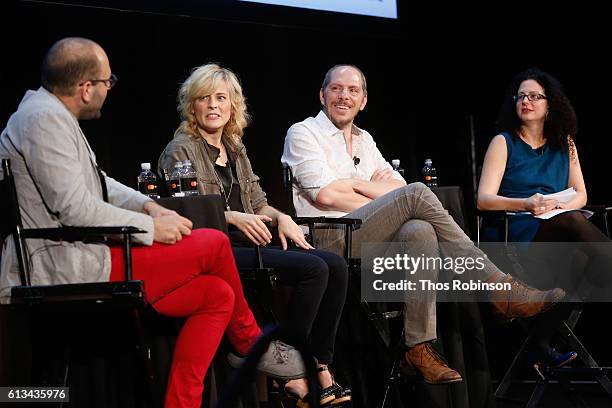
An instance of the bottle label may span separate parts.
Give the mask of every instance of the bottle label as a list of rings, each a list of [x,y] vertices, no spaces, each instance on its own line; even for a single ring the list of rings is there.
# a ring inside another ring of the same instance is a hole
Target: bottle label
[[[181,181],[181,185],[182,191],[191,191],[197,189],[197,178],[193,177],[188,177],[190,178],[183,178],[179,181]]]
[[[430,181],[432,178],[432,176],[427,175],[424,177],[425,181]]]
[[[170,185],[171,193],[177,193],[181,191],[180,182],[179,180],[171,180]]]
[[[153,194],[157,194],[157,188],[156,184],[148,182],[139,182],[138,185],[138,189],[141,193],[146,195]]]

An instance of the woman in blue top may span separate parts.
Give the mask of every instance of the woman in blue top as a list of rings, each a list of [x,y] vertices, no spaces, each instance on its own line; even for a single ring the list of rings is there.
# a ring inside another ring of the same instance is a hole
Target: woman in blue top
[[[519,74],[510,85],[506,99],[498,119],[499,134],[493,138],[486,153],[478,192],[478,209],[483,210],[504,210],[521,213],[509,218],[508,241],[531,242],[601,242],[608,241],[607,237],[578,211],[564,212],[545,221],[534,217],[555,209],[578,210],[587,203],[587,193],[574,140],[577,132],[576,114],[560,83],[550,75],[538,69],[532,68]],[[550,339],[560,320],[558,316],[540,320],[535,342],[538,350],[538,361],[554,366],[562,366],[576,357],[576,352],[559,353],[549,347]],[[502,217],[489,219],[483,229],[483,237],[489,241],[501,241],[504,233],[504,222]],[[585,270],[585,274],[601,275],[603,265],[610,266],[610,261],[607,255],[586,250],[591,261]],[[542,196],[564,190],[572,186],[578,194],[568,202],[564,203]]]
[[[568,238],[568,222],[561,219],[570,219],[581,224],[581,229],[577,230],[574,239],[564,239],[564,241],[581,241],[582,227],[588,233],[602,234],[578,212],[569,212],[545,221],[533,217],[557,208],[578,209],[586,205],[587,193],[574,140],[577,130],[577,122],[574,110],[558,81],[548,74],[537,69],[530,69],[515,77],[497,122],[500,132],[491,142],[485,157],[478,193],[478,208],[482,210],[502,210],[528,213],[510,219],[509,241],[542,241],[535,236],[544,232],[556,224],[554,235],[561,234]],[[543,195],[557,192],[572,186],[578,194],[569,202],[565,203],[545,199]],[[497,242],[501,228],[486,228],[486,236]]]

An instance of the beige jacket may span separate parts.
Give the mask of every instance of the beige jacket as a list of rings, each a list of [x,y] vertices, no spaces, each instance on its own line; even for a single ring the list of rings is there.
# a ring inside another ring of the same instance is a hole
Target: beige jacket
[[[16,182],[22,219],[25,228],[40,228],[66,226],[110,226],[129,225],[146,230],[146,234],[134,235],[135,241],[148,245],[152,245],[154,228],[152,218],[142,212],[144,203],[150,199],[105,175],[109,198],[109,203],[103,201],[101,183],[96,168],[96,159],[84,136],[76,118],[55,96],[44,88],[26,93],[18,109],[10,118],[0,137],[0,158],[9,158]],[[110,250],[106,245],[47,241],[43,240],[27,240],[27,251],[31,266],[33,285],[108,281],[110,273]],[[11,286],[19,285],[18,268],[12,237],[8,237],[2,245],[0,288],[0,301],[7,302]]]
[[[211,157],[207,143],[203,138],[196,139],[184,134],[178,134],[168,144],[160,156],[158,162],[158,168],[164,168],[169,174],[173,171],[176,161],[190,160],[197,174],[198,180],[198,189],[200,194],[217,194],[222,195],[219,181],[214,170],[214,161]],[[241,192],[241,202],[246,213],[256,213],[263,207],[267,205],[266,194],[261,188],[259,182],[259,177],[253,173],[252,167],[243,144],[240,144],[235,152],[229,151],[229,153],[236,162],[236,170]]]

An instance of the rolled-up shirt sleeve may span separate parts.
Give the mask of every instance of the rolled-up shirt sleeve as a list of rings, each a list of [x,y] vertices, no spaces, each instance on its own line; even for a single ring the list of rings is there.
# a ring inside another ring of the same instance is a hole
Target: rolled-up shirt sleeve
[[[338,178],[329,165],[324,152],[312,131],[302,124],[295,124],[289,128],[285,141],[283,154],[281,161],[290,167],[295,181],[298,188],[304,192],[314,202],[321,188],[326,186]]]

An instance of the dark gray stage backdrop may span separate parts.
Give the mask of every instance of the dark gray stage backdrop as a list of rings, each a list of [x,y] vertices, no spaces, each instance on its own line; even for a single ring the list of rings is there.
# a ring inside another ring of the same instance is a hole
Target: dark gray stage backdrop
[[[279,160],[287,127],[319,111],[318,93],[324,72],[335,63],[349,62],[360,66],[368,76],[369,104],[356,123],[372,132],[386,159],[401,158],[411,182],[416,180],[425,157],[432,157],[442,185],[462,185],[470,207],[472,195],[468,116],[474,116],[478,163],[495,131],[493,125],[506,85],[517,71],[535,65],[556,75],[565,86],[580,119],[579,152],[592,203],[612,203],[610,187],[609,118],[611,87],[607,25],[598,20],[597,9],[584,15],[574,8],[562,11],[558,18],[530,7],[528,15],[517,9],[484,10],[490,16],[463,7],[438,5],[421,11],[400,0],[398,21],[276,7],[267,7],[233,1],[89,1],[89,7],[8,0],[0,2],[0,128],[15,109],[25,90],[39,86],[39,68],[44,53],[53,42],[68,35],[93,38],[105,48],[120,82],[110,93],[101,120],[84,123],[85,131],[95,148],[101,166],[120,181],[134,186],[140,162],[155,162],[179,122],[175,102],[178,85],[194,67],[214,60],[234,70],[241,78],[254,120],[244,139],[254,166],[272,203],[284,208]],[[603,360],[610,360],[608,353],[592,349]],[[596,326],[586,313],[582,324]]]

